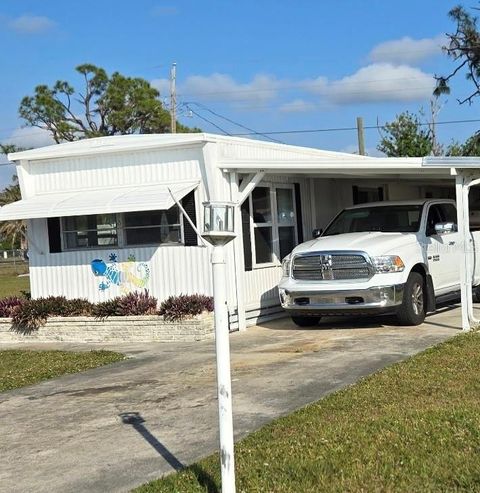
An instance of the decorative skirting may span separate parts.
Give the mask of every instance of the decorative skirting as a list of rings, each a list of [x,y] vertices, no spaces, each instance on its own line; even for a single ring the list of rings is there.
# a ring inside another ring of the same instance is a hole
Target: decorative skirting
[[[25,334],[11,329],[11,319],[0,319],[0,343],[37,342],[58,342],[81,343],[90,342],[94,343],[111,342],[188,342],[199,341],[214,337],[213,314],[207,314],[197,318],[173,322],[167,321],[158,316],[137,316],[109,317],[103,321],[88,317],[50,317],[45,325],[34,331]]]

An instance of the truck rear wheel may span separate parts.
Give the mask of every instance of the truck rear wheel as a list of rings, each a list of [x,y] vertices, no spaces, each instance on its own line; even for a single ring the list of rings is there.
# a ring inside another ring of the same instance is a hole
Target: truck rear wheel
[[[402,303],[397,312],[397,317],[401,325],[411,325],[413,326],[422,324],[425,319],[425,302],[426,298],[425,285],[425,281],[422,275],[416,272],[411,272],[408,277],[404,290],[403,299]]]
[[[293,316],[292,314],[291,318],[292,320],[297,326],[302,327],[307,327],[316,326],[319,322],[321,318],[320,316]]]

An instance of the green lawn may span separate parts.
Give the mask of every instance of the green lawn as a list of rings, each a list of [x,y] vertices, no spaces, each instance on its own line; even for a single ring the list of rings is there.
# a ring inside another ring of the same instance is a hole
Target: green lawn
[[[343,390],[276,421],[236,443],[237,492],[439,492],[480,491],[480,333],[459,336],[404,362],[394,365]],[[215,454],[182,471],[138,488],[135,492],[218,492],[220,487],[218,454]]]
[[[28,276],[22,277],[18,277],[18,274],[24,274],[28,272],[28,263],[20,262],[15,265],[11,262],[7,263],[0,262],[0,298],[9,296],[20,295],[22,291],[30,291],[30,282]]]
[[[0,350],[0,392],[36,383],[40,381],[57,377],[66,374],[74,373],[116,362],[124,359],[124,355],[118,353],[107,351],[73,352],[59,351]]]

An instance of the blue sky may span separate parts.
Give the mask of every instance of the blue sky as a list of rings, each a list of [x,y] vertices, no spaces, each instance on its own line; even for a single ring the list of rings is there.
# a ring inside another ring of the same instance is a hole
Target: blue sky
[[[163,97],[168,97],[168,78],[171,62],[177,62],[179,118],[184,124],[201,127],[205,131],[222,132],[203,119],[208,119],[229,134],[244,133],[245,129],[217,116],[222,116],[260,132],[354,127],[356,116],[363,116],[366,126],[388,122],[405,109],[416,112],[422,107],[428,110],[434,74],[446,74],[454,65],[440,50],[444,34],[455,29],[447,14],[457,2],[443,0],[401,1],[375,0],[299,1],[295,2],[267,0],[217,1],[199,0],[167,1],[139,0],[135,2],[114,0],[71,2],[52,0],[3,0],[0,5],[0,40],[2,48],[2,68],[0,78],[0,141],[32,146],[47,145],[49,136],[32,128],[23,128],[17,113],[19,101],[41,83],[52,84],[58,79],[68,80],[80,87],[81,81],[74,72],[75,65],[88,62],[128,75],[144,77],[158,87]],[[282,142],[340,151],[356,152],[356,131],[294,133],[273,136]],[[462,75],[453,82],[451,95],[440,100],[439,121],[479,118],[480,100],[471,106],[458,104],[456,99],[467,95],[470,87]],[[440,125],[438,131],[439,141],[463,140],[477,130],[478,123]],[[375,154],[380,133],[374,129],[366,131],[366,145],[369,154]],[[7,184],[14,167],[0,165],[0,186]]]

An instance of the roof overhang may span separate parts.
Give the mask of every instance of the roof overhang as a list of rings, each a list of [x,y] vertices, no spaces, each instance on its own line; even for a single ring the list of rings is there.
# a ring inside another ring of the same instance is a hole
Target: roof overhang
[[[314,157],[302,160],[253,160],[223,160],[217,165],[225,171],[233,171],[241,173],[251,173],[259,171],[269,174],[309,175],[348,177],[363,177],[367,178],[377,177],[444,178],[449,178],[451,172],[443,166],[423,166],[423,158],[389,158],[385,157],[379,158],[352,155],[351,157],[328,157],[322,158]]]
[[[88,215],[155,210],[169,210],[175,203],[174,197],[179,201],[198,186],[199,181],[184,183],[166,183],[150,185],[137,185],[129,187],[120,187],[113,189],[90,190],[42,194],[6,205],[0,209],[0,221],[11,220]]]

